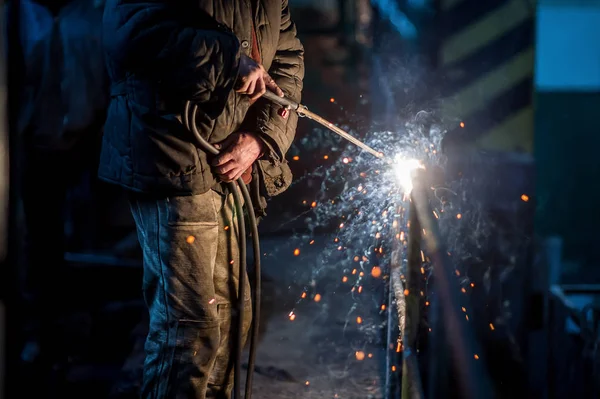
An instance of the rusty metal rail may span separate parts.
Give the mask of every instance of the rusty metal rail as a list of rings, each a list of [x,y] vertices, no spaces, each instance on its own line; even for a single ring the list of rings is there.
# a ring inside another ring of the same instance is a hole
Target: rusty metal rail
[[[474,333],[461,311],[463,305],[460,293],[460,288],[439,232],[439,228],[429,201],[429,188],[422,184],[425,180],[423,174],[417,174],[414,179],[408,214],[404,214],[404,221],[408,216],[408,243],[406,249],[406,268],[403,282],[399,272],[403,256],[398,255],[405,250],[397,250],[392,260],[391,289],[395,295],[401,334],[398,341],[402,348],[402,380],[401,399],[407,399],[459,397],[466,399],[494,398],[493,388],[484,364],[479,358],[481,349]],[[428,393],[424,394],[422,379],[417,353],[417,343],[421,318],[420,312],[424,299],[420,292],[420,284],[423,277],[421,269],[423,265],[422,250],[432,262],[435,279],[435,292],[432,298],[428,298],[434,311],[429,321],[432,331],[431,341],[435,344],[428,349]],[[456,379],[458,392],[453,396],[449,391],[452,379]],[[400,242],[400,249],[405,246]]]

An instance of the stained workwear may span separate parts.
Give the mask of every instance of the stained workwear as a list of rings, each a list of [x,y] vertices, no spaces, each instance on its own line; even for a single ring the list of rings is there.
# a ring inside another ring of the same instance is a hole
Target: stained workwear
[[[304,71],[302,46],[296,36],[296,29],[291,20],[287,0],[268,0],[217,2],[205,0],[192,1],[138,0],[108,0],[106,6],[104,25],[104,38],[110,76],[113,84],[99,172],[100,178],[139,192],[163,192],[169,195],[185,195],[204,193],[218,184],[204,152],[197,147],[181,123],[184,100],[194,100],[201,109],[196,121],[202,135],[212,143],[220,142],[233,132],[243,130],[258,133],[269,149],[262,160],[258,161],[263,193],[267,196],[277,195],[286,189],[291,181],[291,173],[284,156],[294,138],[297,118],[294,114],[285,119],[278,115],[278,107],[261,99],[251,106],[248,98],[234,92],[240,54],[251,56],[252,26],[254,22],[263,65],[288,97],[295,101],[300,100]]]
[[[158,198],[132,194],[131,206],[144,256],[143,294],[150,311],[149,333],[145,345],[146,355],[142,398],[229,398],[231,393],[235,336],[237,329],[235,314],[231,299],[237,297],[239,258],[237,221],[233,195],[223,196],[212,190],[199,195]],[[243,322],[244,342],[248,333],[251,322],[250,290],[247,276],[243,276],[246,283],[245,316]]]
[[[100,178],[132,190],[131,206],[144,256],[144,294],[150,317],[149,331],[145,346],[146,355],[142,398],[229,398],[231,390],[232,357],[236,316],[232,312],[237,296],[239,258],[237,232],[231,196],[217,180],[210,167],[210,158],[196,143],[182,123],[182,114],[186,100],[193,100],[200,108],[195,122],[202,136],[211,143],[220,142],[235,131],[249,131],[257,134],[265,144],[265,156],[254,164],[251,191],[254,198],[278,195],[290,185],[292,175],[284,157],[295,135],[297,117],[280,118],[278,107],[262,100],[250,104],[248,97],[235,92],[241,53],[252,57],[253,26],[261,62],[286,95],[296,101],[300,100],[304,72],[303,51],[290,16],[287,0],[250,0],[236,1],[108,0],[104,17],[104,38],[112,89],[99,170]],[[249,292],[247,288],[246,309],[243,330],[246,335],[251,321]]]

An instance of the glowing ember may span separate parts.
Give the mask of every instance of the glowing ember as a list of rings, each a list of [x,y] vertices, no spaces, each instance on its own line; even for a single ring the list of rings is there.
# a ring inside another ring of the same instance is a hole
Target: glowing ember
[[[462,217],[462,215],[461,214],[457,214],[456,217],[457,219],[461,219]]]
[[[463,128],[465,127],[465,123],[464,122],[460,122],[460,127]]]
[[[524,194],[521,196],[521,200],[525,202],[528,202],[529,200],[529,196],[528,196]]]
[[[361,351],[357,351],[355,354],[356,359],[359,361],[361,361],[365,359],[365,353]]]
[[[289,317],[290,321],[294,321],[296,317],[296,316],[293,311],[289,313]]]
[[[349,158],[346,157],[342,159],[342,161],[344,164],[348,164],[350,162]]]
[[[314,301],[316,302],[320,302],[321,299],[321,295],[320,294],[316,294],[314,297]]]
[[[293,156],[293,160],[296,161],[297,161],[301,158],[298,156]]]
[[[186,241],[189,245],[190,244],[194,243],[195,239],[195,237],[191,235],[187,237]]]
[[[378,266],[374,266],[371,271],[371,275],[375,278],[379,278],[381,276],[382,272],[380,267]]]
[[[310,383],[307,379],[307,381],[305,381],[305,385],[307,386],[311,384]]]
[[[217,301],[215,300],[217,299],[213,298],[209,301],[209,305],[210,303],[211,305],[215,303]]]
[[[302,299],[306,298],[307,295],[306,292],[304,292],[301,294],[301,298],[304,298]]]
[[[490,330],[494,331],[495,329],[495,325],[494,327],[493,323],[491,323],[489,324]]]
[[[347,276],[343,276],[342,281],[342,282],[346,283],[348,281],[348,277]]]
[[[361,317],[360,316],[356,318],[356,322],[359,324],[362,324],[363,321]]]
[[[296,256],[299,256],[300,254],[300,249],[296,248],[293,253],[295,257]]]
[[[312,208],[315,208],[317,206],[317,202],[312,202],[311,205]]]
[[[479,356],[476,354],[475,353],[474,358],[475,360],[479,360]]]

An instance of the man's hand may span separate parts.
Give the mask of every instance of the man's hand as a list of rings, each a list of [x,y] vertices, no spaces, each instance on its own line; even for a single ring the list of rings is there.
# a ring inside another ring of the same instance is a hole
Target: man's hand
[[[265,70],[263,66],[257,63],[249,57],[245,55],[241,55],[240,61],[238,81],[236,87],[238,93],[246,94],[250,96],[251,101],[255,101],[265,93],[267,89],[283,98],[284,94],[274,81]]]
[[[215,158],[212,163],[216,173],[222,181],[227,182],[235,181],[259,158],[263,151],[264,144],[255,134],[246,132],[240,132],[229,135],[223,142],[214,145],[221,151],[220,155]]]

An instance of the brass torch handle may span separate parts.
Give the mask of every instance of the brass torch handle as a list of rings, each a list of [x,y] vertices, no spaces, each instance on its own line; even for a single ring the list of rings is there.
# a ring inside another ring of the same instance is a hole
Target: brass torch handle
[[[292,109],[293,110],[298,110],[300,106],[301,105],[288,99],[284,97],[280,97],[276,94],[268,90],[261,96],[268,100],[284,107],[288,107]]]

